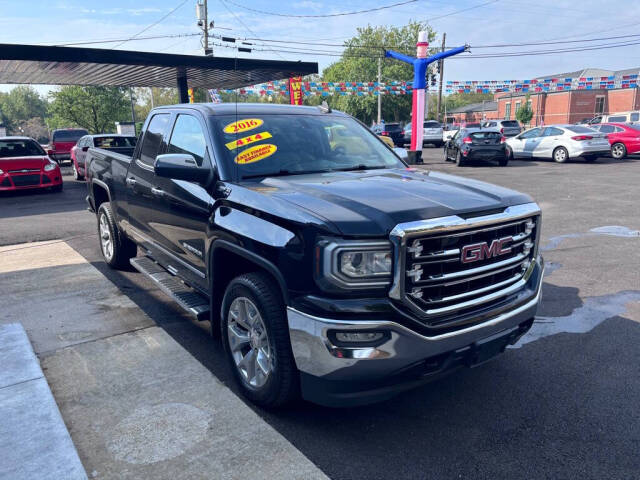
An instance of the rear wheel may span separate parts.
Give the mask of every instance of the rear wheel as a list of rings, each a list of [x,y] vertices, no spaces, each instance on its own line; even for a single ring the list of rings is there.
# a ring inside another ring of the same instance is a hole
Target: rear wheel
[[[513,159],[513,153],[510,147],[507,146],[505,149],[505,153],[507,160],[507,161]]]
[[[84,179],[85,178],[81,175],[79,173],[76,166],[75,162],[72,161],[72,165],[73,173],[74,180],[79,181]]]
[[[244,396],[254,403],[264,407],[278,407],[289,403],[297,398],[299,393],[299,375],[292,353],[285,307],[274,281],[266,274],[256,272],[241,275],[232,280],[225,291],[221,315],[221,336],[234,377]]]
[[[502,167],[507,166],[509,161],[509,159],[506,155],[504,158],[500,157],[498,159],[498,165]]]
[[[611,147],[611,154],[614,159],[622,159],[626,157],[627,153],[627,152],[626,148],[624,144],[617,142],[619,143],[614,143]]]
[[[569,158],[568,151],[563,147],[557,147],[553,152],[553,158],[555,162],[560,163],[565,163],[568,159]]]
[[[456,165],[459,167],[461,167],[465,165],[465,159],[462,155],[460,151],[459,150],[456,156]]]
[[[101,250],[106,263],[113,268],[124,268],[129,264],[129,260],[137,255],[137,245],[121,233],[115,222],[112,210],[108,203],[104,203],[99,206],[97,217],[98,221],[98,230]]]

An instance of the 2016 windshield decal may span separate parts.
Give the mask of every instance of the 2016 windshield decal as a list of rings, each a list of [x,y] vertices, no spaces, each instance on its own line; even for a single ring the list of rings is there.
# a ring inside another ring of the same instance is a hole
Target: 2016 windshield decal
[[[273,144],[263,144],[250,147],[237,155],[234,160],[236,164],[244,165],[260,161],[274,154],[277,150],[277,146]]]
[[[268,131],[263,132],[251,135],[226,143],[225,145],[229,150],[233,150],[238,148],[243,147],[261,140],[272,138],[272,136]]]
[[[241,133],[252,130],[264,124],[264,120],[257,118],[247,118],[231,123],[227,125],[223,128],[223,132],[228,134],[232,134]]]

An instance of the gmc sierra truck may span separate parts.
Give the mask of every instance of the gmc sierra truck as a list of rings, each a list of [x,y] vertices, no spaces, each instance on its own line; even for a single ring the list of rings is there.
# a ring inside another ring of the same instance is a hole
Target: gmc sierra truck
[[[147,119],[132,157],[99,149],[89,149],[87,177],[89,210],[96,212],[100,246],[106,263],[115,268],[133,265],[198,320],[209,320],[213,335],[219,336],[237,383],[248,400],[265,407],[281,406],[299,397],[331,407],[377,402],[464,366],[474,367],[496,356],[530,329],[540,298],[544,263],[538,252],[542,212],[529,196],[478,181],[409,167],[358,120],[328,108],[256,104],[194,104],[154,108]],[[337,129],[350,142],[332,142]]]

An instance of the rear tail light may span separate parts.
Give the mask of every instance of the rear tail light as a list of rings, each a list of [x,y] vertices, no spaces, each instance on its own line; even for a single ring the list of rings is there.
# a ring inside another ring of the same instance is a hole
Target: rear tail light
[[[389,134],[390,133],[386,131],[382,131],[381,134],[383,136],[388,136]]]
[[[502,136],[500,139],[500,142],[501,144],[506,142],[506,137]]]
[[[578,135],[576,136],[572,136],[571,139],[574,140],[579,141],[592,140],[593,138],[592,136],[586,135]]]
[[[503,134],[504,134],[504,128],[500,128],[500,133]]]
[[[463,143],[468,144],[469,144],[473,143],[472,139],[470,138],[472,137],[466,137],[463,139]]]

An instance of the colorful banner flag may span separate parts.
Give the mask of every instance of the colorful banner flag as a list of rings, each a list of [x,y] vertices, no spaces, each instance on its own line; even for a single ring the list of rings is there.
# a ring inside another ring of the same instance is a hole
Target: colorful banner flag
[[[302,105],[303,101],[302,86],[302,78],[298,76],[299,77],[293,77],[289,79],[289,83],[290,101],[291,105]]]

